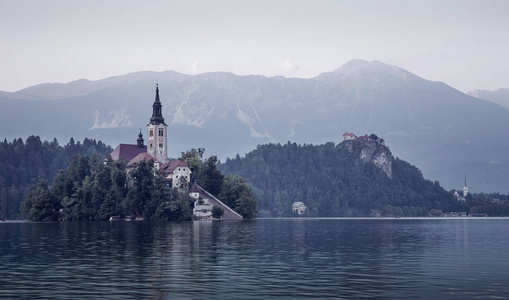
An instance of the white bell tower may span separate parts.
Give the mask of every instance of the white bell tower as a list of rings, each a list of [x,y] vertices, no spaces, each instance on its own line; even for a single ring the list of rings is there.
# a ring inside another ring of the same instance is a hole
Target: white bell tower
[[[467,184],[466,175],[465,176],[465,180],[463,190],[463,197],[467,197],[468,193],[468,188]]]
[[[165,163],[169,162],[167,152],[167,126],[164,121],[162,114],[162,105],[159,98],[159,94],[158,85],[156,85],[156,93],[155,100],[153,104],[153,113],[150,122],[147,126],[147,153],[151,155],[161,162]]]

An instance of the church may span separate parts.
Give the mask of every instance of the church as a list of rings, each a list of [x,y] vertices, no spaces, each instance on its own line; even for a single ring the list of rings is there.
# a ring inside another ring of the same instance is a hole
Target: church
[[[168,157],[168,150],[167,146],[168,138],[168,125],[166,124],[162,115],[162,105],[159,96],[159,89],[156,84],[156,93],[153,105],[152,117],[147,125],[147,146],[144,142],[143,136],[140,130],[136,144],[120,144],[114,149],[110,155],[113,160],[123,159],[127,161],[126,169],[134,168],[136,164],[144,160],[153,160],[155,169],[164,173],[170,188],[182,187],[183,182],[189,183],[190,179],[191,171],[185,163],[179,160],[170,160]],[[212,219],[212,207],[217,206],[223,210],[222,220],[242,220],[243,217],[214,196],[199,186],[195,182],[189,191],[189,195],[195,199],[193,211],[193,216],[195,220],[205,220]]]
[[[110,155],[113,160],[123,159],[128,161],[127,168],[131,168],[141,161],[146,160],[153,160],[156,169],[162,171],[165,175],[171,188],[180,187],[180,182],[184,181],[189,183],[191,171],[185,163],[179,160],[169,160],[167,144],[168,138],[168,125],[166,124],[162,115],[162,105],[159,96],[159,92],[158,85],[156,85],[156,93],[153,105],[153,112],[150,121],[147,125],[147,145],[144,144],[143,136],[140,130],[136,144],[119,144]]]

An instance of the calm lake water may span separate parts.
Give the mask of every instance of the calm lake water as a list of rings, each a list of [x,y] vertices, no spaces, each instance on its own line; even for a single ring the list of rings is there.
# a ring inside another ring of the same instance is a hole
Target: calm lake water
[[[410,299],[480,299],[509,297],[509,219],[480,219],[262,219],[254,221],[226,222],[198,222],[168,223],[138,222],[0,223],[0,299],[267,299]]]

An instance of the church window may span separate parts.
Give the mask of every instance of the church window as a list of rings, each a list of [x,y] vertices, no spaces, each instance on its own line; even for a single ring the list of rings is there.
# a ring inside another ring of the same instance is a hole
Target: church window
[[[159,129],[158,134],[159,136],[163,136],[164,132],[163,129]]]
[[[153,134],[153,130],[150,130],[149,132],[149,136],[151,136],[152,138]]]
[[[159,148],[162,148],[163,146],[163,144],[161,142],[159,145]]]
[[[152,148],[152,143],[150,143],[150,148]]]

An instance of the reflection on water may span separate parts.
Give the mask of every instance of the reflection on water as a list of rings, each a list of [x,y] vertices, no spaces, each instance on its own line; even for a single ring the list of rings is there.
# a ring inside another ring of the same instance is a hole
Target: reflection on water
[[[161,223],[149,222],[76,222],[54,223],[0,223],[0,298],[47,299],[257,299],[333,298],[396,299],[421,298],[454,299],[507,297],[509,290],[505,282],[509,274],[509,233],[506,229],[509,221],[504,219],[442,219],[438,220],[374,219],[267,219],[258,221]]]

